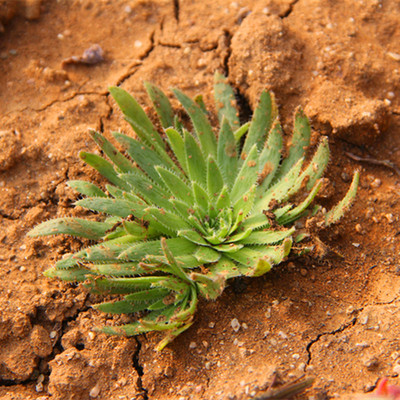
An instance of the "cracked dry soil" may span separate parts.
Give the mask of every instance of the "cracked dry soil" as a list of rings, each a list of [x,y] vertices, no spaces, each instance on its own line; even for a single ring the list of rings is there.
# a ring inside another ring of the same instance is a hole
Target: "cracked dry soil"
[[[316,378],[313,388],[297,398],[306,399],[350,398],[352,392],[371,391],[379,377],[386,376],[399,385],[400,351],[399,176],[387,166],[355,161],[346,156],[345,152],[400,164],[400,54],[399,0],[240,0],[233,2],[221,0],[98,0],[43,0],[39,19],[27,22],[20,15],[7,22],[0,7],[0,17],[6,28],[0,36],[0,399],[247,399],[266,389],[276,374],[278,383],[291,381],[305,373]],[[289,134],[294,108],[300,104],[312,120],[314,143],[320,135],[329,135],[332,157],[328,174],[330,188],[319,201],[329,207],[345,194],[353,169],[361,168],[361,183],[356,204],[338,226],[320,233],[320,239],[331,248],[326,257],[291,259],[260,279],[234,281],[217,302],[201,303],[194,325],[160,354],[153,351],[158,334],[129,338],[110,337],[93,332],[94,327],[122,322],[90,309],[97,299],[79,287],[45,279],[41,273],[65,253],[79,249],[83,242],[64,237],[29,239],[25,233],[35,225],[48,218],[86,214],[72,205],[77,195],[64,185],[68,179],[86,179],[105,185],[98,175],[82,164],[77,157],[78,150],[96,150],[86,131],[91,127],[107,134],[112,130],[131,132],[107,94],[108,85],[119,85],[135,95],[142,104],[149,105],[141,82],[148,79],[166,90],[173,85],[193,95],[203,92],[206,104],[212,104],[212,77],[216,68],[226,74],[237,92],[246,119],[263,87],[275,91],[285,132]],[[81,53],[93,43],[99,43],[105,52],[105,61],[95,65],[61,65],[64,59]],[[242,326],[236,333],[230,323],[236,317]],[[0,6],[15,0],[1,0]]]

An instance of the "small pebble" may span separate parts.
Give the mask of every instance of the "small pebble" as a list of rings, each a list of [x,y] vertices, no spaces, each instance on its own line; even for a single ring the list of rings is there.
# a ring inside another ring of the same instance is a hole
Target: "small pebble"
[[[379,360],[374,356],[369,358],[365,360],[364,361],[364,366],[369,370],[371,370],[377,367],[379,363]]]
[[[246,323],[242,323],[242,328],[246,330],[248,329],[248,325]]]
[[[393,223],[394,222],[394,218],[393,214],[389,213],[387,214],[385,214],[385,218],[387,219],[389,224]]]
[[[387,93],[387,97],[390,99],[393,99],[395,97],[395,93],[391,91]]]
[[[341,179],[345,182],[349,182],[351,180],[351,176],[347,173],[346,172],[342,172],[341,175]]]
[[[17,55],[18,53],[19,52],[15,49],[11,49],[10,51],[9,49],[9,54],[12,55]]]
[[[231,324],[232,329],[236,332],[238,332],[241,326],[237,318],[233,318],[235,319],[232,319]]]
[[[346,312],[346,314],[351,315],[355,310],[354,306],[350,305],[351,306],[347,307]]]
[[[377,178],[373,180],[370,185],[372,186],[370,187],[376,188],[380,187],[382,183],[382,181],[378,178]]]
[[[353,246],[357,248],[360,247],[360,243],[352,243]]]
[[[356,232],[361,233],[362,233],[362,228],[361,224],[356,224],[355,227]]]
[[[392,52],[387,52],[386,54],[392,59],[396,61],[400,61],[400,54]]]
[[[23,266],[22,266],[18,269],[22,272],[26,271],[26,268]]]
[[[210,327],[208,328],[212,328],[211,329],[215,327],[215,322],[210,322],[208,326]]]
[[[300,268],[300,273],[304,278],[307,274],[307,270],[303,268],[301,270]]]
[[[134,43],[134,45],[136,48],[140,48],[142,46],[142,42],[140,40],[136,40]]]
[[[55,331],[51,331],[49,335],[51,339],[52,339],[56,338],[57,334],[57,332]]]
[[[90,391],[89,394],[90,397],[94,398],[98,396],[100,392],[100,390],[101,390],[99,385],[94,386]]]
[[[196,342],[192,342],[189,344],[189,348],[192,349],[196,348],[197,346]]]
[[[35,391],[38,392],[38,393],[43,391],[43,383],[38,383],[35,387]]]
[[[278,333],[278,337],[279,336],[283,339],[288,339],[287,333],[286,335],[283,331],[279,331]]]

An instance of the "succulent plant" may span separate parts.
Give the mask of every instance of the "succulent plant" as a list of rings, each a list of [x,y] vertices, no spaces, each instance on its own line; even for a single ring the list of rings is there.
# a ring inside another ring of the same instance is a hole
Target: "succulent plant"
[[[195,132],[187,130],[188,122],[184,123],[176,116],[166,95],[152,83],[145,83],[145,87],[157,113],[163,130],[159,132],[134,98],[118,86],[110,88],[110,92],[136,134],[136,138],[117,132],[111,133],[124,150],[120,151],[100,133],[91,130],[91,135],[109,160],[95,154],[81,152],[79,157],[108,180],[105,191],[90,182],[73,180],[67,184],[85,197],[74,204],[105,215],[100,222],[79,218],[59,218],[42,223],[29,232],[30,236],[65,234],[100,242],[61,259],[44,274],[68,281],[82,281],[92,292],[119,295],[117,299],[99,304],[94,307],[108,313],[136,314],[135,322],[117,327],[104,327],[102,331],[112,334],[135,335],[150,331],[165,331],[166,335],[157,347],[161,349],[192,324],[199,296],[214,300],[222,293],[229,279],[241,276],[254,277],[262,275],[284,260],[291,251],[293,242],[298,243],[307,236],[307,232],[296,232],[294,222],[300,218],[320,214],[324,225],[336,223],[351,204],[357,191],[358,175],[356,171],[348,192],[342,201],[329,212],[323,212],[319,206],[310,206],[321,187],[321,177],[329,161],[328,139],[323,137],[310,161],[303,167],[311,133],[309,121],[300,108],[295,112],[294,130],[286,157],[282,159],[283,135],[273,94],[264,90],[251,121],[241,125],[233,91],[222,74],[216,73],[214,92],[220,128],[216,135],[208,119],[208,112],[201,97],[194,100],[175,88],[173,92],[190,117]],[[288,202],[295,195],[297,203]]]

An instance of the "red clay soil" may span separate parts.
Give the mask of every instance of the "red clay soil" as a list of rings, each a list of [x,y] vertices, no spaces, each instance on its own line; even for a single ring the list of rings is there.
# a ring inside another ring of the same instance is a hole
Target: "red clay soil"
[[[316,377],[313,387],[297,399],[350,398],[351,393],[372,391],[379,377],[388,376],[391,383],[400,384],[400,333],[399,195],[400,137],[400,2],[396,0],[181,0],[74,0],[42,1],[39,18],[31,20],[26,11],[39,1],[0,0],[0,21],[5,30],[0,35],[0,399],[177,399],[250,399],[266,389],[274,379],[279,384],[290,382],[303,375]],[[94,327],[121,322],[90,307],[97,300],[81,287],[45,278],[42,273],[64,254],[80,248],[82,241],[65,237],[30,239],[25,234],[39,222],[56,217],[87,214],[72,205],[77,196],[65,183],[72,179],[93,180],[103,186],[105,182],[77,158],[78,150],[97,151],[87,132],[90,127],[108,134],[112,130],[131,131],[106,90],[111,85],[119,85],[133,94],[143,105],[150,105],[141,82],[148,79],[165,89],[176,86],[193,96],[203,92],[206,104],[212,104],[212,85],[215,69],[225,73],[240,97],[243,114],[248,117],[264,87],[275,91],[287,137],[290,133],[294,109],[300,104],[312,120],[314,140],[328,134],[332,153],[328,174],[330,188],[319,201],[329,208],[345,194],[352,172],[361,169],[361,183],[355,205],[339,225],[318,234],[328,248],[323,257],[303,257],[285,262],[262,278],[234,281],[216,302],[201,302],[194,325],[161,353],[153,351],[159,334],[128,338],[116,338],[93,332]],[[63,63],[64,59],[80,55],[93,44],[99,44],[104,52],[104,61],[96,64]],[[241,327],[236,333],[230,323],[236,317]],[[370,160],[359,162],[349,157],[347,153]]]

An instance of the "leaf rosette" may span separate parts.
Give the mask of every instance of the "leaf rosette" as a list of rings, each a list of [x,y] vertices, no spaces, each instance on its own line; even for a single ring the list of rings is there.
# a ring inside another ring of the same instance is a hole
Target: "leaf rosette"
[[[282,157],[283,135],[273,94],[263,90],[251,121],[241,126],[233,90],[218,72],[215,76],[214,94],[220,127],[216,135],[208,119],[208,113],[200,96],[193,100],[177,89],[173,89],[174,94],[189,115],[194,129],[191,133],[174,113],[167,96],[156,86],[146,82],[145,87],[158,115],[163,132],[159,132],[135,99],[118,86],[110,88],[111,94],[136,134],[136,139],[115,131],[111,134],[124,150],[120,151],[99,132],[91,131],[91,135],[108,159],[95,154],[80,152],[80,158],[107,179],[106,191],[87,181],[70,181],[69,185],[85,197],[74,204],[105,215],[101,222],[77,218],[59,218],[42,223],[29,232],[30,236],[65,234],[90,239],[98,243],[67,256],[44,273],[48,276],[68,281],[81,281],[94,293],[119,295],[118,299],[95,305],[97,309],[109,313],[137,315],[135,322],[117,327],[104,327],[102,331],[111,334],[135,335],[151,331],[165,331],[166,335],[157,347],[161,349],[192,324],[199,296],[214,300],[222,293],[229,279],[241,276],[253,277],[263,275],[290,255],[293,242],[300,242],[308,234],[296,231],[294,224],[297,219],[315,214],[320,208],[311,204],[321,187],[321,178],[329,161],[328,139],[323,137],[309,162],[305,163],[306,151],[310,144],[311,129],[309,121],[300,108],[295,112],[293,133],[286,157]],[[338,221],[354,200],[358,183],[357,171],[348,192],[342,201],[323,216],[323,224],[329,225]]]

